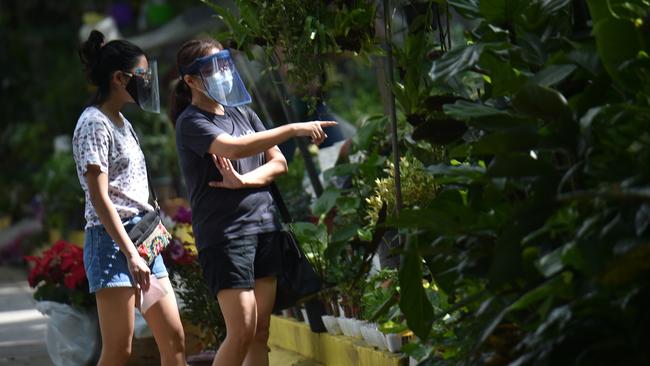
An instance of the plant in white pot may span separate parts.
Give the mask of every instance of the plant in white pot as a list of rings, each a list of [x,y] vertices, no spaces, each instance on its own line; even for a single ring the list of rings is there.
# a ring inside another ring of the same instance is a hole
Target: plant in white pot
[[[33,297],[37,300],[37,309],[49,317],[46,334],[46,344],[50,358],[55,366],[65,366],[86,365],[97,361],[101,347],[101,341],[95,301],[95,297],[89,293],[87,280],[83,263],[83,250],[76,245],[60,240],[46,250],[39,256],[28,256],[24,258],[32,265],[28,278],[29,285],[36,290]]]

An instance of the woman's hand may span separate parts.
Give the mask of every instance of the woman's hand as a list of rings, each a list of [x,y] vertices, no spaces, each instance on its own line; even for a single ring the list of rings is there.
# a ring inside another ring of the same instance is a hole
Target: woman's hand
[[[246,185],[244,181],[243,176],[236,171],[233,166],[230,160],[226,158],[215,156],[217,155],[212,154],[212,158],[217,168],[223,177],[223,181],[213,181],[209,182],[209,186],[217,188],[236,189],[244,188]]]
[[[296,129],[297,136],[301,136],[310,137],[312,142],[317,145],[321,144],[328,136],[323,130],[324,127],[328,127],[337,125],[337,122],[333,121],[311,121],[309,122],[295,123],[294,125]]]
[[[135,282],[137,287],[145,291],[149,290],[151,272],[149,268],[144,260],[137,252],[138,251],[133,251],[131,254],[127,255],[127,261],[128,269],[132,277]]]

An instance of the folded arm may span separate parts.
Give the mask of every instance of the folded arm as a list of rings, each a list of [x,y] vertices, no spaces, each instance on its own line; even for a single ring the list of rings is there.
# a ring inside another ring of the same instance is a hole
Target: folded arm
[[[213,155],[213,159],[217,168],[223,177],[223,181],[213,181],[209,183],[210,186],[218,188],[238,189],[245,188],[257,188],[266,186],[273,182],[280,175],[285,174],[288,170],[288,166],[285,158],[277,146],[275,146],[265,151],[266,163],[255,169],[245,174],[239,174],[234,168],[229,159]]]

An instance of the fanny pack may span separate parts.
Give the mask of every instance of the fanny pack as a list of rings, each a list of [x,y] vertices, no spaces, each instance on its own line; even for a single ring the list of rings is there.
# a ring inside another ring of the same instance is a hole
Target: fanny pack
[[[160,214],[160,208],[158,204],[156,195],[152,185],[148,170],[146,168],[147,176],[147,180],[150,194],[153,199],[152,205],[155,211],[147,212],[140,221],[135,224],[128,232],[128,236],[136,247],[139,254],[147,263],[150,267],[155,259],[167,246],[171,240],[171,235],[163,225]],[[140,145],[137,137],[131,126],[128,126],[137,143]]]

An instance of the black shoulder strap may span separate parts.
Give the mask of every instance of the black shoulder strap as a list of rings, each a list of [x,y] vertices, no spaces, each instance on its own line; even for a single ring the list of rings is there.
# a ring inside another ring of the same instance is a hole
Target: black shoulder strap
[[[276,205],[285,223],[292,223],[293,220],[284,200],[282,195],[276,183],[272,182],[270,185],[270,191]],[[247,110],[242,106],[238,106],[234,108],[236,108],[249,122],[254,131],[258,132],[256,128],[255,129],[255,124],[251,122],[251,117]],[[263,121],[260,122],[264,125]]]
[[[145,168],[147,176],[148,185],[149,191],[153,200],[153,205],[152,205],[156,211],[160,211],[160,208],[157,201],[157,197],[152,184],[148,168],[146,166],[146,156],[145,159]],[[129,124],[127,127],[133,136],[140,149],[142,149],[138,138],[132,126]],[[144,156],[144,151],[143,154]]]

